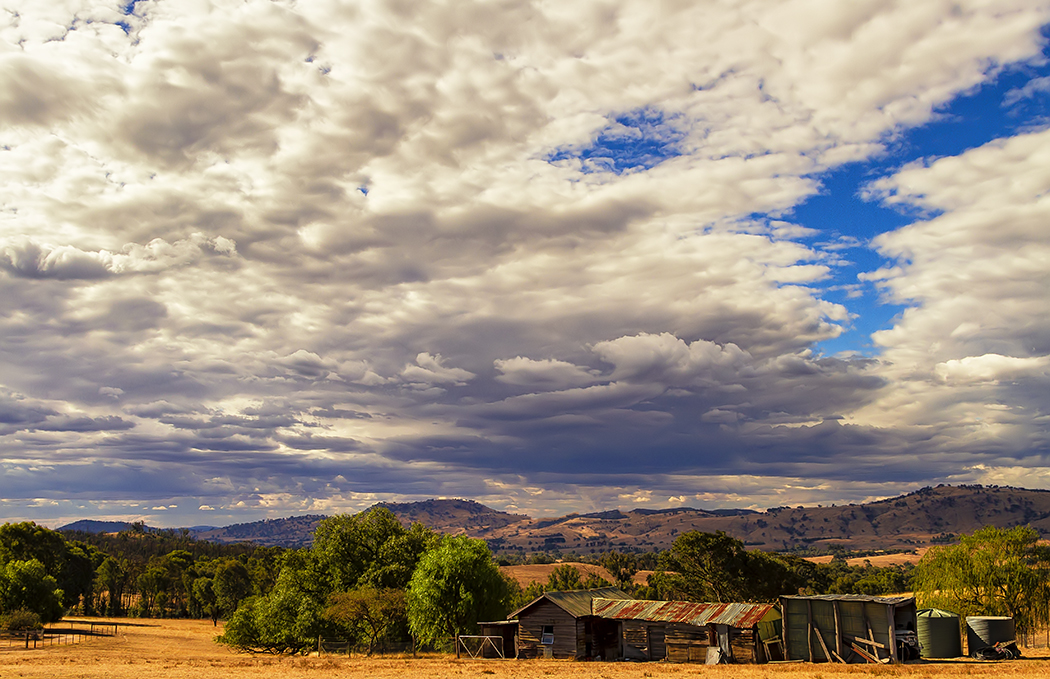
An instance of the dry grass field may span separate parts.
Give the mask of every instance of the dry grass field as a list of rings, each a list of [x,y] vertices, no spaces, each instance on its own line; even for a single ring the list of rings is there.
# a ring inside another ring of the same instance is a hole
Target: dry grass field
[[[701,677],[707,679],[830,679],[869,676],[885,678],[931,679],[961,677],[1005,679],[1036,677],[1050,678],[1050,657],[1036,657],[1000,663],[981,663],[967,660],[890,666],[781,664],[760,666],[711,666],[658,663],[592,663],[561,661],[534,661],[459,660],[444,656],[414,658],[356,658],[280,657],[235,653],[211,641],[217,632],[208,621],[147,620],[121,627],[118,637],[96,639],[75,645],[50,647],[45,649],[0,651],[0,679],[28,678],[67,679],[152,679],[293,679],[341,677],[388,679],[463,679],[470,676],[498,679],[624,679]]]
[[[582,580],[593,574],[610,582],[614,582],[615,578],[603,567],[597,565],[577,562],[561,562],[551,564],[530,564],[500,567],[501,572],[517,581],[521,587],[525,588],[536,582],[546,583],[554,570],[563,566],[572,566],[576,568]],[[636,584],[647,585],[647,577],[654,571],[639,571],[632,579]]]

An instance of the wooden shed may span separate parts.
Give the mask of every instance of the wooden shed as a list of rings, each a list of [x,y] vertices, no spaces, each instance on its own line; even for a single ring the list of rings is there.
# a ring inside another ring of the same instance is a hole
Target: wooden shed
[[[707,662],[710,649],[718,649],[722,662],[764,662],[768,659],[759,638],[758,627],[760,623],[771,623],[780,617],[773,604],[729,603],[698,603],[674,601],[619,600],[596,598],[593,603],[594,614],[603,621],[594,625],[597,630],[604,624],[613,624],[618,648],[615,657],[631,660],[666,660],[674,662]]]
[[[916,606],[914,597],[878,597],[859,595],[820,595],[816,596],[781,596],[785,659],[816,662],[871,663],[901,662],[919,658],[917,634]]]
[[[559,592],[547,592],[508,616],[518,620],[517,641],[517,657],[524,658],[546,657],[583,659],[600,657],[608,658],[608,651],[617,649],[617,640],[608,634],[609,630],[593,624],[598,619],[592,613],[592,601],[597,598],[612,600],[630,599],[626,593],[615,587]]]

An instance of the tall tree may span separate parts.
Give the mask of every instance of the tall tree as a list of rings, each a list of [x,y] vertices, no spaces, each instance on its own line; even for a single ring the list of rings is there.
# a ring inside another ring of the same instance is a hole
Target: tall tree
[[[407,619],[407,610],[405,592],[401,590],[388,588],[378,589],[369,585],[352,591],[336,593],[331,597],[324,616],[345,629],[353,636],[367,640],[369,656],[373,653],[380,641],[387,637],[396,629],[403,626]]]
[[[221,615],[227,615],[235,611],[241,601],[251,594],[252,586],[251,577],[245,565],[236,559],[224,559],[215,567],[214,582],[214,591],[215,601]]]
[[[124,593],[130,578],[130,569],[126,559],[118,559],[111,556],[105,559],[97,569],[97,576],[100,590],[105,589],[108,597],[106,609],[106,613],[111,616],[118,616],[124,614]]]
[[[1050,621],[1050,547],[1039,543],[1040,535],[1035,529],[1024,526],[1006,529],[987,526],[970,535],[962,535],[959,544],[931,548],[915,568],[913,583],[920,605],[942,607],[963,615],[1004,615],[1013,617],[1018,631],[1024,633]]]
[[[358,582],[375,563],[380,561],[384,544],[404,535],[405,529],[394,514],[386,507],[376,507],[356,515],[339,515],[326,518],[317,526],[312,550],[328,576],[330,591],[345,591],[355,588]]]
[[[629,554],[614,552],[607,552],[599,559],[599,563],[613,576],[615,584],[622,589],[629,590],[633,585],[633,577],[638,572],[637,559],[634,554]]]
[[[408,592],[408,616],[410,629],[417,640],[434,645],[443,645],[458,635],[475,629],[478,621],[499,619],[505,614],[510,601],[511,587],[500,571],[484,541],[463,536],[445,536],[436,547],[423,554],[411,579]]]
[[[36,559],[25,560],[14,560],[0,566],[0,613],[9,613],[19,610],[27,610],[38,614],[42,622],[48,623],[61,619],[64,611],[62,601],[63,594],[54,577],[48,574],[44,565]]]
[[[774,555],[745,550],[743,543],[721,531],[714,533],[691,531],[679,536],[668,550],[661,555],[659,564],[660,568],[654,579],[661,596],[700,602],[724,602],[771,601],[781,594],[797,592],[800,579],[783,561]]]

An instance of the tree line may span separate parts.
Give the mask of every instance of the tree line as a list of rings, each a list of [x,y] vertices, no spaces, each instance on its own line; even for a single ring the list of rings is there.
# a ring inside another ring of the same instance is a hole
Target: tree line
[[[1050,548],[1040,544],[1038,533],[1031,528],[984,529],[954,545],[933,548],[917,567],[849,566],[841,554],[823,565],[796,556],[746,550],[741,542],[724,533],[684,532],[664,553],[607,553],[591,559],[606,569],[611,579],[582,574],[570,564],[557,565],[547,580],[523,588],[500,572],[499,563],[483,540],[437,534],[419,523],[406,527],[387,508],[377,507],[360,514],[331,516],[319,524],[312,547],[296,549],[198,542],[185,531],[149,531],[140,525],[116,535],[61,534],[28,522],[0,526],[0,624],[52,622],[68,612],[119,616],[207,618],[226,621],[219,641],[240,649],[277,653],[298,652],[314,647],[318,637],[340,637],[371,651],[386,643],[410,642],[435,648],[448,646],[455,635],[475,631],[477,621],[500,619],[547,591],[617,586],[639,599],[711,602],[773,601],[782,594],[887,594],[916,590],[921,605],[940,605],[963,615],[978,613],[1013,615],[1021,632],[1045,623],[1050,611]],[[534,553],[528,561],[550,562],[552,557]],[[635,582],[639,570],[652,571],[645,582]]]

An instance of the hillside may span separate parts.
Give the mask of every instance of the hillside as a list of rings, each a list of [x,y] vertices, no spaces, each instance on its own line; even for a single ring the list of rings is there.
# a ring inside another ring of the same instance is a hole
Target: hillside
[[[251,542],[266,546],[302,547],[310,545],[313,540],[313,534],[324,515],[305,515],[281,519],[270,519],[256,522],[236,524],[225,527],[195,532],[194,535],[199,539],[222,543]]]
[[[124,531],[131,529],[133,523],[121,521],[106,521],[83,519],[63,526],[58,530],[69,531],[76,531],[88,533],[107,533]]]
[[[764,512],[731,513],[684,509],[656,512],[641,510],[536,520],[514,524],[484,535],[496,549],[525,551],[552,550],[583,552],[632,549],[666,549],[678,534],[691,530],[710,532],[722,530],[748,545],[768,552],[809,548],[826,549],[836,545],[853,550],[913,548],[933,544],[950,534],[969,533],[986,525],[1005,527],[1029,524],[1044,533],[1050,533],[1050,491],[978,486],[939,486],[868,504],[821,507],[772,508]]]
[[[441,533],[462,534],[485,539],[495,551],[556,551],[584,554],[616,550],[653,551],[669,547],[677,535],[692,530],[711,532],[722,530],[758,550],[775,551],[807,549],[826,550],[836,546],[851,550],[912,549],[951,540],[953,535],[972,532],[986,525],[1009,527],[1028,524],[1050,536],[1050,491],[994,486],[941,486],[871,503],[821,507],[779,507],[760,512],[749,510],[704,510],[695,508],[615,510],[550,518],[534,518],[495,510],[470,500],[443,499],[409,503],[380,503],[407,525],[418,521]],[[251,541],[261,545],[306,546],[312,542],[312,534],[323,515],[307,515],[191,531],[199,539],[225,543]],[[108,526],[108,522],[78,522],[65,528],[98,524]]]
[[[438,532],[449,534],[481,535],[528,519],[528,517],[499,511],[473,501],[456,499],[443,499],[408,503],[380,503],[374,506],[389,508],[406,526],[415,522],[420,522]],[[194,533],[200,539],[227,543],[249,541],[266,546],[277,545],[292,547],[307,546],[312,543],[314,531],[324,515],[307,515],[283,519],[275,519],[235,525]]]

